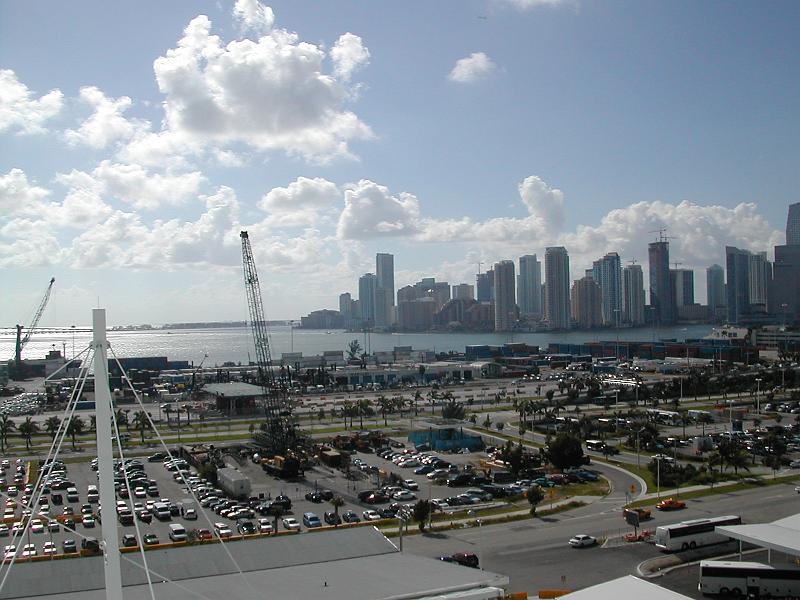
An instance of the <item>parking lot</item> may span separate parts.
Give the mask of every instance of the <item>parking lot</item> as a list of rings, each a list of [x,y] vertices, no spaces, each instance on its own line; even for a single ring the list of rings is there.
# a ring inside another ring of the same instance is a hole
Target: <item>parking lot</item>
[[[222,523],[234,537],[241,531],[260,533],[297,527],[283,520],[293,517],[302,531],[308,528],[303,519],[304,513],[315,513],[322,525],[333,524],[334,508],[329,499],[340,496],[344,502],[337,512],[347,522],[393,518],[400,512],[408,513],[418,498],[432,499],[438,510],[444,513],[491,507],[503,502],[502,498],[492,498],[523,492],[523,487],[506,484],[502,493],[488,493],[472,480],[473,472],[464,470],[466,465],[474,465],[487,454],[450,454],[426,453],[434,465],[438,461],[443,477],[463,475],[461,485],[452,487],[443,484],[443,479],[432,480],[416,470],[429,471],[433,466],[425,465],[400,440],[395,440],[391,449],[396,455],[396,462],[407,461],[401,466],[374,453],[359,452],[352,455],[350,475],[321,465],[305,472],[305,479],[289,482],[268,476],[258,464],[247,461],[235,466],[250,479],[252,485],[249,500],[237,503],[218,492],[210,492],[211,485],[196,481],[196,488],[209,488],[195,498],[183,481],[176,481],[175,473],[168,470],[160,458],[151,462],[144,458],[138,460],[139,466],[129,468],[129,476],[142,478],[130,487],[136,497],[127,499],[124,484],[118,491],[119,506],[134,513],[126,520],[121,517],[115,519],[121,544],[125,535],[129,546],[148,536],[152,544],[170,542],[170,525],[181,524],[187,532],[203,529],[213,532],[217,523]],[[67,464],[56,489],[48,489],[40,501],[40,508],[47,516],[33,515],[33,519],[40,519],[42,527],[33,521],[22,540],[17,540],[18,552],[24,545],[33,544],[37,555],[42,556],[46,543],[58,553],[65,553],[65,541],[72,540],[79,551],[83,537],[100,538],[104,519],[98,513],[97,497],[89,495],[90,486],[97,486],[97,473],[88,462]],[[22,520],[22,507],[13,505],[23,500],[25,492],[20,484],[18,496],[5,500],[7,530],[0,527],[0,546],[10,545],[14,524]],[[269,505],[279,498],[291,505],[277,515],[269,510]],[[386,479],[392,472],[406,482],[392,484],[395,489],[379,488],[387,485]],[[12,483],[16,464],[11,460],[5,470],[8,484]],[[168,509],[159,520],[155,515],[157,502],[166,504]],[[253,529],[236,528],[244,521],[251,521]],[[67,487],[74,487],[79,494],[68,498]],[[184,473],[185,478],[197,477],[193,468]],[[67,519],[74,520],[74,530],[69,528]],[[84,521],[81,516],[83,511],[91,516]]]

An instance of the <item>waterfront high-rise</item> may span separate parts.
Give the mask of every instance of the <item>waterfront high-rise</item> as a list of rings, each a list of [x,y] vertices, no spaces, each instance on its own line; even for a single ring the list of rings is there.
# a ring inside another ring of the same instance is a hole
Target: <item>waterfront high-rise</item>
[[[670,273],[673,296],[674,306],[677,307],[689,306],[694,304],[694,272],[689,269],[671,269]]]
[[[643,273],[641,265],[637,264],[632,264],[625,267],[623,271],[623,321],[635,326],[644,324],[644,314],[645,296],[643,280]]]
[[[746,316],[750,314],[750,278],[749,274],[751,252],[730,246],[726,246],[727,304],[728,322],[733,325],[739,325]]]
[[[474,291],[474,286],[470,284],[463,283],[463,284],[452,285],[452,298],[455,300],[475,300]]]
[[[757,309],[766,312],[769,283],[772,278],[772,266],[767,259],[766,251],[757,253],[752,253],[749,258],[749,302],[752,307],[760,307]]]
[[[514,262],[510,260],[504,260],[494,264],[495,294],[495,331],[511,331],[516,320],[515,283],[515,273]]]
[[[602,309],[602,297],[601,288],[594,278],[589,276],[586,276],[574,282],[571,292],[571,315],[577,326],[581,328],[591,328],[599,326],[603,323]]]
[[[571,318],[570,303],[570,277],[569,256],[567,250],[563,247],[547,247],[545,254],[545,317],[551,329],[570,329]]]
[[[800,203],[794,203],[789,206],[786,230],[786,245],[800,245]]]
[[[478,302],[493,302],[494,298],[494,270],[491,269],[486,272],[477,274],[476,279],[476,284],[477,298]]]
[[[391,325],[392,321],[393,307],[395,306],[394,265],[394,258],[392,254],[382,253],[376,254],[376,326],[386,326]]]
[[[519,274],[517,280],[517,303],[519,307],[521,315],[536,318],[541,318],[542,314],[541,299],[541,264],[537,259],[537,255],[524,255],[519,258]]]
[[[365,327],[373,327],[376,323],[376,314],[375,305],[377,282],[377,278],[375,274],[371,273],[367,273],[359,278],[359,299],[360,317]]]
[[[773,266],[773,278],[768,299],[770,313],[774,315],[781,324],[792,325],[800,325],[800,244],[792,245],[775,246],[775,260]]]
[[[619,255],[614,251],[593,262],[592,277],[599,287],[601,295],[601,303],[602,321],[604,325],[618,326],[622,316],[622,282],[621,261]]]
[[[716,322],[724,319],[724,310],[727,304],[725,288],[725,273],[723,268],[719,264],[715,264],[707,268],[706,273],[707,301],[709,315],[712,321]]]
[[[669,266],[669,242],[662,239],[657,242],[653,242],[648,245],[649,271],[650,305],[654,311],[654,319],[657,325],[664,326],[674,323],[675,313]]]

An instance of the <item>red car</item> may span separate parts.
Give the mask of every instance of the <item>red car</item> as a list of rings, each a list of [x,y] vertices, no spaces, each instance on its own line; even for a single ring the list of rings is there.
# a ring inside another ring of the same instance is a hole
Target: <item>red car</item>
[[[685,502],[671,498],[668,498],[663,500],[656,505],[656,508],[660,510],[676,510],[685,508],[686,506]]]
[[[197,541],[208,541],[213,539],[213,536],[210,530],[206,529],[197,529]]]

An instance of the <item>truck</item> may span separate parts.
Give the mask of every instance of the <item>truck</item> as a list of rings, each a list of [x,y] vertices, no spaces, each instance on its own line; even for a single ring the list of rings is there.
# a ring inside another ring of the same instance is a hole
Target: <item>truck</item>
[[[262,469],[267,473],[273,476],[285,479],[296,479],[300,473],[300,461],[296,458],[292,456],[285,456],[276,455],[270,459],[262,459]]]
[[[218,469],[217,474],[218,480],[218,484],[222,490],[226,492],[231,496],[238,499],[243,499],[249,497],[251,489],[251,483],[248,477],[236,469],[228,467]]]

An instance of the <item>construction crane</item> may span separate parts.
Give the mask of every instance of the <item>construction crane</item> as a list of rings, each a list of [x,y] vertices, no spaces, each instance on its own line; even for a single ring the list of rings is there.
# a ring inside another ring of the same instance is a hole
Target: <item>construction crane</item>
[[[16,339],[14,363],[15,367],[16,377],[23,377],[22,355],[22,351],[30,339],[48,303],[55,280],[54,276],[50,281],[43,297],[26,331],[24,338],[22,335],[23,325],[16,324]]]
[[[255,442],[273,454],[283,455],[296,444],[296,436],[291,417],[291,409],[285,386],[275,377],[272,365],[267,328],[258,276],[247,230],[241,232],[244,277],[258,370],[258,379],[262,388],[265,419],[260,431],[254,434]]]

